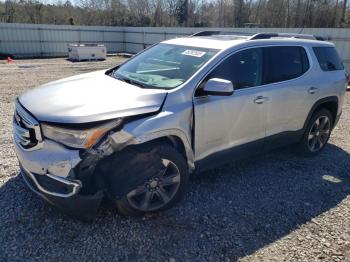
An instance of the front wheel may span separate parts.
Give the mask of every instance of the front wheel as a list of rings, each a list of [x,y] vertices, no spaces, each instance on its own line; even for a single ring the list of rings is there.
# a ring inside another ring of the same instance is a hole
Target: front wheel
[[[305,132],[302,140],[299,145],[299,148],[302,153],[307,156],[313,156],[317,154],[323,150],[329,139],[332,129],[333,123],[333,119],[332,115],[329,110],[325,109],[321,109],[313,114],[309,122]]]
[[[174,148],[168,145],[157,145],[155,149],[160,158],[161,163],[164,167],[162,171],[151,178],[146,180],[143,184],[133,189],[129,192],[121,199],[115,201],[119,211],[124,215],[133,215],[131,216],[141,215],[145,213],[154,212],[167,209],[176,204],[182,197],[186,191],[189,175],[186,162],[182,155]]]

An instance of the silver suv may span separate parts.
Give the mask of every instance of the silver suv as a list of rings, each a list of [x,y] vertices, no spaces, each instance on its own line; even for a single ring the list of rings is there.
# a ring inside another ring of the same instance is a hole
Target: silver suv
[[[23,94],[17,99],[13,125],[15,145],[23,177],[30,188],[52,204],[65,210],[70,214],[88,217],[94,214],[104,197],[112,200],[123,215],[134,215],[166,209],[178,202],[185,191],[191,173],[205,170],[229,161],[289,144],[297,144],[302,153],[309,156],[317,155],[324,147],[341,114],[345,90],[345,71],[334,45],[310,35],[258,34],[251,36],[205,31],[189,37],[168,40],[145,50],[126,62],[111,69],[76,76],[46,84]]]

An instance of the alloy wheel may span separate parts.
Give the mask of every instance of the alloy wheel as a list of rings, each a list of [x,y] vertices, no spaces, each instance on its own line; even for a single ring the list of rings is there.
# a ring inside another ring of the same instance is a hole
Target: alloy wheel
[[[129,192],[127,195],[127,200],[132,207],[138,210],[145,212],[153,211],[162,208],[172,200],[176,194],[179,188],[181,179],[180,172],[177,166],[171,161],[166,159],[162,159],[162,163],[164,168],[161,172],[153,177],[142,185]]]
[[[328,117],[324,115],[318,117],[312,126],[308,135],[308,146],[310,151],[312,152],[316,152],[322,149],[327,142],[328,139],[330,134],[331,129],[331,125],[329,117]]]

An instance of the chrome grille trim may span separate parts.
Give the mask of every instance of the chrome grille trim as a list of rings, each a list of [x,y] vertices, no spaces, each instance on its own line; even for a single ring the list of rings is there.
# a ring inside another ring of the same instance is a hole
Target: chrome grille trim
[[[30,171],[21,166],[21,174],[25,181],[28,187],[33,191],[37,193],[42,193],[56,197],[67,198],[71,197],[77,194],[82,187],[81,181],[77,180],[70,180],[61,178],[48,173],[45,175],[50,178],[67,186],[71,186],[72,188],[70,192],[66,193],[55,192],[48,190],[43,187],[42,186],[35,177]],[[31,179],[37,188],[39,190],[37,190],[32,186],[28,180],[29,179]]]
[[[13,125],[14,141],[19,145],[25,150],[31,151],[37,149],[41,146],[42,138],[39,122],[33,117],[20,105],[18,101],[16,101],[16,109],[14,114]],[[35,143],[32,142],[35,141]]]
[[[35,134],[36,138],[39,142],[43,140],[42,139],[40,127],[39,122],[28,113],[27,112],[19,103],[20,102],[16,101],[16,112],[21,118],[24,123],[28,128],[32,128],[35,130]]]
[[[21,137],[22,137],[30,139],[30,134],[29,130],[21,127],[16,124],[15,126],[14,124],[15,133]]]
[[[24,146],[28,146],[30,144],[30,140],[27,140],[20,136],[19,134],[15,133],[14,134],[14,138],[17,144],[19,144]]]

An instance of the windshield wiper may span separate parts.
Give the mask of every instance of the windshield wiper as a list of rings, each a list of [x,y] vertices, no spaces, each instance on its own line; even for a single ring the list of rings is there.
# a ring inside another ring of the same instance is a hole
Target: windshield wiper
[[[147,88],[148,86],[140,82],[133,80],[132,79],[119,76],[115,76],[116,79],[130,84],[141,87],[142,88]]]

